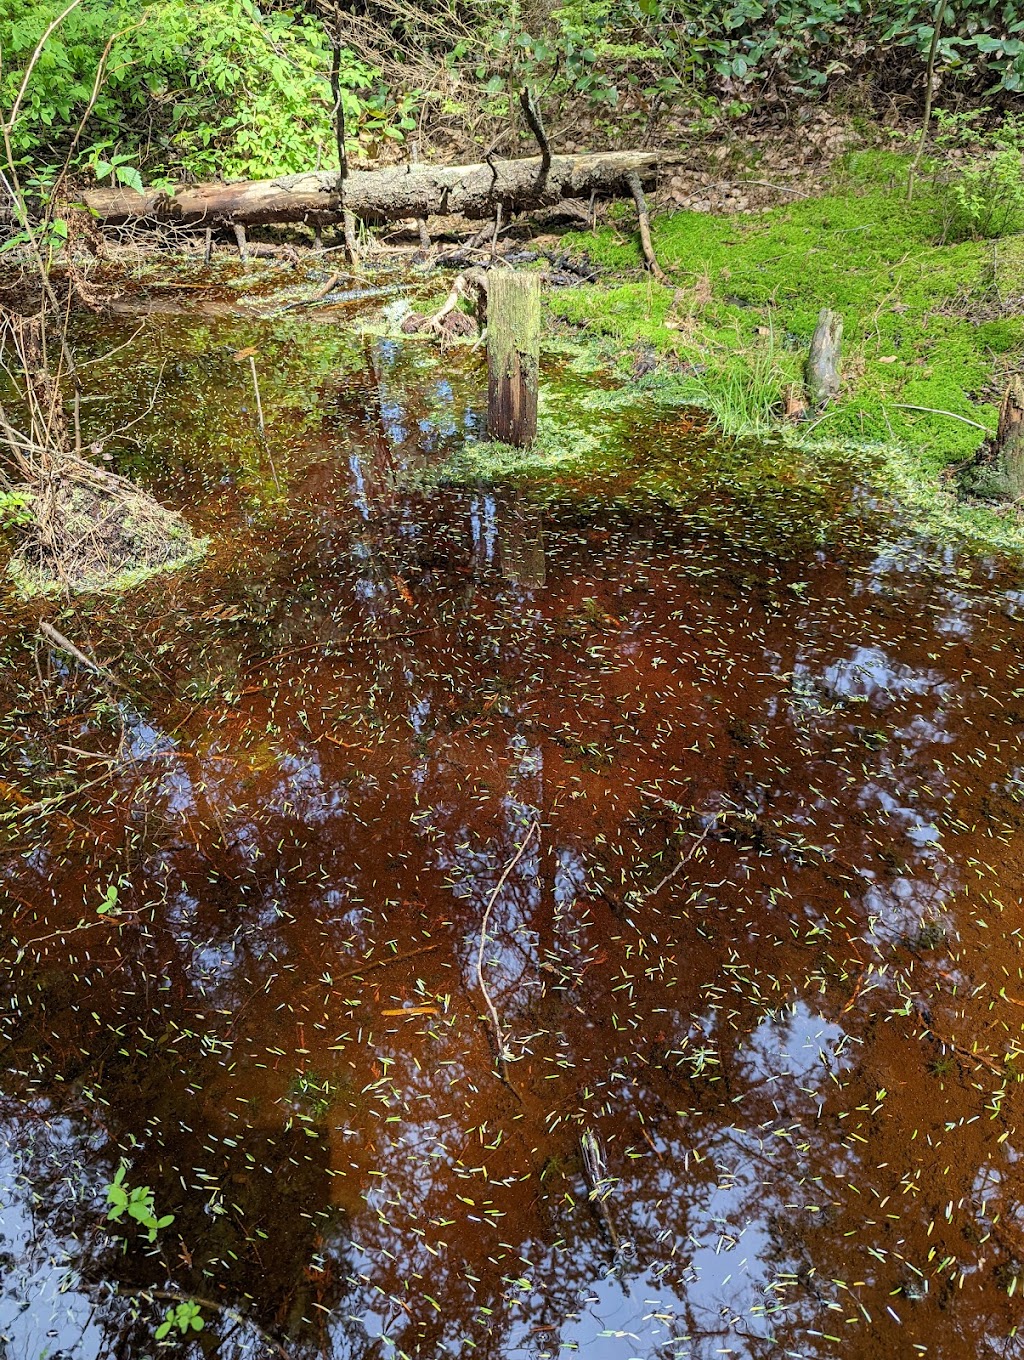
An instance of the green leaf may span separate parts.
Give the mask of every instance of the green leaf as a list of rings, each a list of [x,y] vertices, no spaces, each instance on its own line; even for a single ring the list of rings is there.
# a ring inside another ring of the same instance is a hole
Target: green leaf
[[[131,188],[142,194],[144,186],[141,175],[136,167],[128,166],[117,166],[116,177],[121,184]]]

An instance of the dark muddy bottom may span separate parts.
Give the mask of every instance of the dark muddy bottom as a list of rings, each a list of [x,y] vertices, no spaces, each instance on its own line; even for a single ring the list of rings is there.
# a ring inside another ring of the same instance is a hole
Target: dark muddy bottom
[[[678,415],[633,409],[604,424],[610,443],[591,464],[533,484],[433,485],[430,472],[479,428],[479,360],[330,333],[160,322],[134,344],[132,367],[96,386],[96,426],[145,417],[110,448],[214,541],[202,563],[118,599],[92,598],[48,618],[117,676],[117,686],[36,648],[37,613],[11,604],[3,638],[4,919],[0,1352],[12,1360],[155,1356],[165,1347],[204,1357],[512,1357],[1015,1356],[1024,1281],[1022,843],[1024,776],[1019,575],[967,565],[912,538],[881,550],[883,522],[850,474],[813,499],[777,480],[760,498],[738,482],[689,496],[718,455]],[[271,459],[252,436],[246,345],[259,350]],[[93,336],[96,351],[129,338],[128,329]]]

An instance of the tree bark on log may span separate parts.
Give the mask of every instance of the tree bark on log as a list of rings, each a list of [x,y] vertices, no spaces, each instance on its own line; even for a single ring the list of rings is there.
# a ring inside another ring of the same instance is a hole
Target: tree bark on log
[[[678,154],[655,150],[552,157],[545,176],[540,157],[453,167],[411,164],[370,171],[350,170],[345,180],[344,210],[370,222],[453,214],[475,219],[494,218],[499,208],[507,215],[555,205],[565,199],[588,198],[592,192],[611,196],[631,194],[631,179],[652,184],[660,167],[678,163]],[[336,172],[325,171],[286,176],[271,180],[181,185],[172,190],[88,189],[81,195],[85,207],[102,223],[119,226],[137,220],[203,228],[222,223],[249,226],[306,221],[316,224],[343,220]]]
[[[826,308],[820,312],[818,322],[812,339],[805,367],[805,380],[808,397],[813,408],[819,408],[838,396],[840,388],[840,368],[843,321],[840,315]]]
[[[488,293],[488,432],[493,438],[517,448],[529,447],[536,437],[538,396],[540,332],[540,283],[537,275],[499,268],[490,273]]]
[[[999,469],[1005,479],[1007,491],[1011,498],[1017,499],[1024,495],[1024,380],[1015,375],[1009,382],[1000,407],[995,446]]]

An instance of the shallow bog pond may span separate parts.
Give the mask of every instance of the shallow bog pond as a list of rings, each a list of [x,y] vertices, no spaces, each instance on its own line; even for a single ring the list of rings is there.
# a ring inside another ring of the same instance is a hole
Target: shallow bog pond
[[[466,480],[464,448],[481,434],[481,358],[322,326],[163,316],[82,330],[94,354],[131,342],[90,380],[89,437],[116,426],[114,463],[181,507],[211,543],[201,562],[123,595],[41,606],[6,599],[0,646],[3,944],[0,1101],[0,1353],[12,1360],[118,1357],[509,1357],[1016,1356],[1024,1276],[1024,974],[1021,875],[1024,586],[1020,571],[926,544],[840,464],[808,473],[758,450],[717,450],[694,417],[641,396],[586,415],[594,385],[563,362],[548,364],[547,410],[590,426],[588,456],[529,477]],[[114,675],[101,679],[36,641],[43,616]],[[260,373],[269,442],[256,439],[248,350]]]

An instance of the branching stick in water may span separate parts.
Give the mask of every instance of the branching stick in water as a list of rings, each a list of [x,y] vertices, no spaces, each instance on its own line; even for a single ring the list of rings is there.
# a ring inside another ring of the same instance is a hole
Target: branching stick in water
[[[535,819],[531,824],[512,858],[505,867],[497,884],[490,895],[482,918],[476,968],[478,984],[492,1021],[499,1065],[507,1082],[507,1062],[503,1029],[495,1006],[487,990],[483,974],[483,958],[487,935],[487,928],[493,907],[506,881],[518,863],[535,833],[539,833],[539,822]]]

